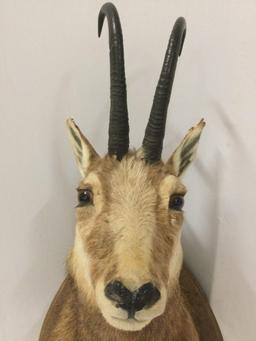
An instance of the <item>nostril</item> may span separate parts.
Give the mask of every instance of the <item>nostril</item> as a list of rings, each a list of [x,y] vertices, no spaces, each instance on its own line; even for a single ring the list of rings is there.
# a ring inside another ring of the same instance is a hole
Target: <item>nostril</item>
[[[105,288],[105,296],[111,300],[119,304],[122,304],[127,301],[130,300],[131,294],[131,292],[119,281],[112,281],[114,282],[110,282]]]
[[[155,304],[159,300],[161,295],[158,289],[151,283],[147,283],[142,286],[138,289],[132,292],[127,289],[120,281],[113,281],[108,284],[105,288],[105,296],[112,301],[116,303],[116,306],[121,308],[127,311],[129,317],[133,317],[136,311],[142,310],[144,308],[149,308]]]
[[[136,295],[135,305],[136,311],[143,309],[144,307],[148,308],[152,306],[159,300],[161,295],[158,289],[151,283],[146,283],[137,290]]]

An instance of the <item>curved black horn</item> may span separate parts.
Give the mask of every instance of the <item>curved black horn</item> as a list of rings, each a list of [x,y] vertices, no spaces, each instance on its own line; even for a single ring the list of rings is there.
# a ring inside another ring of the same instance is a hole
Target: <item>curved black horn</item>
[[[108,19],[109,35],[110,63],[110,80],[111,92],[110,96],[111,100],[110,115],[108,151],[109,155],[116,155],[117,159],[121,160],[124,155],[128,152],[129,144],[129,131],[128,114],[127,103],[126,86],[125,75],[124,60],[123,41],[121,25],[117,10],[112,3],[105,3],[102,7],[99,13],[98,20],[98,35],[100,37],[105,17]]]
[[[159,81],[155,92],[154,99],[148,123],[146,129],[143,143],[144,159],[152,163],[160,160],[163,145],[163,141],[165,132],[166,118],[173,83],[175,74],[176,66],[178,58],[181,54],[186,32],[186,23],[184,18],[181,17],[176,20],[169,41]]]

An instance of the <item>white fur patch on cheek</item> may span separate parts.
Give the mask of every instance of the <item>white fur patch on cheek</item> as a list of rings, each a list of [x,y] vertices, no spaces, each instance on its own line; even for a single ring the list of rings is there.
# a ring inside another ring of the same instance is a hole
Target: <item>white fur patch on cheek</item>
[[[91,263],[90,257],[88,253],[86,252],[82,238],[80,234],[78,226],[76,228],[76,233],[74,246],[71,259],[73,272],[80,288],[85,292],[86,292],[86,296],[91,300],[94,296],[93,284],[92,283],[90,271]]]
[[[183,252],[181,244],[181,232],[179,232],[174,243],[173,248],[172,254],[170,259],[169,268],[169,277],[168,284],[170,284],[177,280],[179,276],[180,271],[182,266],[183,258]]]

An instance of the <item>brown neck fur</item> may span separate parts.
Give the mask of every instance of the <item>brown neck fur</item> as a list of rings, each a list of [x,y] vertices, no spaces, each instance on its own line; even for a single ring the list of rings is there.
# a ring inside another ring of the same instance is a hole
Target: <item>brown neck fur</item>
[[[69,274],[65,295],[65,300],[55,315],[56,320],[52,321],[51,332],[47,335],[47,341],[149,341],[198,341],[199,339],[190,315],[185,306],[181,293],[179,284],[177,284],[176,289],[173,296],[168,300],[164,314],[152,320],[150,324],[140,331],[134,332],[128,332],[119,330],[114,328],[107,323],[96,306],[89,304],[81,294],[72,277]],[[42,338],[40,341],[46,340]]]
[[[177,286],[177,291],[173,297],[167,304],[165,313],[153,320],[150,324],[140,331],[134,332],[121,331],[112,327],[107,323],[105,321],[100,312],[94,308],[85,307],[83,303],[80,300],[79,309],[79,316],[81,324],[80,325],[83,331],[81,340],[86,340],[90,334],[91,340],[96,340],[115,341],[119,340],[126,341],[132,341],[153,340],[157,341],[166,340],[190,340],[188,341],[196,340],[195,334],[193,338],[193,329],[191,325],[191,320],[182,302],[182,298],[181,298],[179,289]],[[82,328],[85,324],[87,328]],[[79,293],[77,297],[79,298]]]

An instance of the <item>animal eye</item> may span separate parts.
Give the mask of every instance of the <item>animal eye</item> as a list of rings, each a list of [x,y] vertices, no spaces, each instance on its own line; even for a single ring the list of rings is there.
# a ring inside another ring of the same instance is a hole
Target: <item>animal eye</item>
[[[173,195],[170,197],[169,204],[169,208],[174,210],[178,210],[178,211],[182,210],[184,203],[184,199],[182,195],[175,194],[177,195]]]
[[[87,189],[83,190],[79,190],[78,196],[78,200],[79,202],[78,207],[80,207],[88,205],[93,203],[93,196],[91,190]]]

